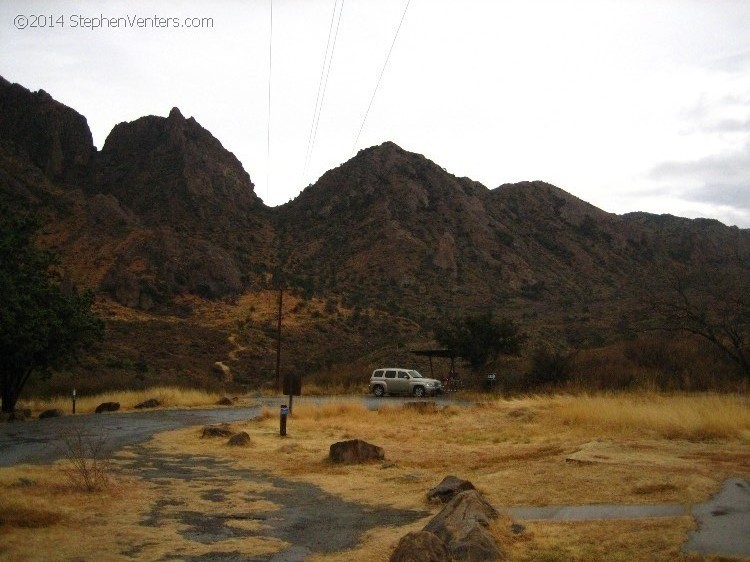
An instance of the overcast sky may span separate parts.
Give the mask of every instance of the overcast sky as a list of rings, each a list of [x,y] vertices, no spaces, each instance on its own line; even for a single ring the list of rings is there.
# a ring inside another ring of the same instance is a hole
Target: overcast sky
[[[609,212],[641,211],[718,219],[727,224],[750,228],[750,0],[593,0],[589,1],[411,0],[395,44],[393,40],[408,0],[273,0],[270,132],[270,160],[268,139],[271,0],[220,0],[215,2],[98,0],[59,1],[3,0],[0,4],[0,75],[33,90],[42,89],[86,116],[99,149],[114,125],[146,115],[167,116],[172,106],[193,117],[239,158],[255,184],[255,191],[269,206],[287,202],[326,171],[350,159],[358,150],[390,140],[411,151],[423,154],[457,176],[467,176],[491,188],[507,182],[541,179],[554,184]],[[319,84],[327,82],[313,147],[310,142]],[[392,43],[393,51],[356,146],[355,142]],[[336,45],[326,67],[326,45]],[[120,17],[117,28],[101,20]]]

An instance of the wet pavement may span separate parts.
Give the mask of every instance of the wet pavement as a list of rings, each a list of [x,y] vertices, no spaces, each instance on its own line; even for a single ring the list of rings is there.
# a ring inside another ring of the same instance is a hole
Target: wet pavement
[[[724,484],[720,492],[706,502],[690,506],[678,504],[630,505],[604,504],[563,506],[523,507],[508,508],[508,513],[513,519],[528,520],[580,521],[671,517],[679,517],[685,515],[693,515],[699,527],[692,532],[681,550],[686,553],[696,552],[702,554],[750,557],[750,479],[730,478]]]
[[[697,552],[703,554],[715,554],[750,557],[750,479],[732,478],[726,481],[719,493],[705,503],[693,506],[692,513],[698,524],[698,529],[690,535],[689,540],[683,545],[682,552]]]
[[[68,416],[22,422],[0,423],[0,467],[22,464],[35,464],[50,463],[65,457],[64,439],[73,432],[80,431],[85,435],[106,436],[107,445],[114,452],[126,446],[143,443],[159,433],[185,427],[246,420],[258,415],[262,406],[243,408],[164,410]]]
[[[238,467],[227,461],[210,457],[163,453],[144,446],[129,447],[132,456],[118,461],[121,470],[157,484],[171,480],[190,482],[191,486],[207,487],[202,497],[216,504],[218,512],[194,511],[182,499],[164,498],[157,501],[139,524],[156,527],[173,522],[179,523],[180,533],[185,539],[216,547],[217,551],[194,557],[177,556],[181,560],[247,560],[251,562],[298,562],[315,553],[331,553],[355,548],[365,532],[375,527],[407,525],[427,516],[430,512],[359,504],[344,500],[312,484],[283,479],[259,470]],[[249,558],[243,555],[221,551],[222,541],[242,537],[271,537],[289,544],[277,553]],[[246,505],[257,505],[264,500],[277,507],[269,511],[255,510],[247,512],[227,509],[227,496],[224,491],[229,483],[240,480],[251,484],[254,490],[242,493]],[[148,545],[147,539],[143,544],[133,544],[121,554],[137,558]],[[252,530],[232,526],[233,521],[258,521],[259,527]]]

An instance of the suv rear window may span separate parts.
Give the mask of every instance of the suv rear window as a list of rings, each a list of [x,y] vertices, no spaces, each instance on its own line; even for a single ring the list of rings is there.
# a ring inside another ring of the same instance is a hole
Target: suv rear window
[[[373,377],[381,378],[384,374],[384,371],[382,370],[378,370],[373,373]]]

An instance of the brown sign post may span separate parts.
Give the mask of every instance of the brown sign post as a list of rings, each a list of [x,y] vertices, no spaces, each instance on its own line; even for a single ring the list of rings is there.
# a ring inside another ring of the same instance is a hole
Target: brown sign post
[[[289,396],[289,413],[292,414],[293,404],[293,396],[301,396],[302,378],[300,374],[288,374],[284,377],[283,386],[283,393]]]

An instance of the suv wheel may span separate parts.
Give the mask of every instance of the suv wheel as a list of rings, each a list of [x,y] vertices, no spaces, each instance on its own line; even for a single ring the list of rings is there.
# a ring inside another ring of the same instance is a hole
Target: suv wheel
[[[377,397],[382,397],[384,394],[384,388],[380,385],[375,385],[373,389],[373,394]]]
[[[415,387],[413,392],[414,396],[420,398],[425,396],[425,391],[424,387],[420,386],[416,386],[418,387]]]

